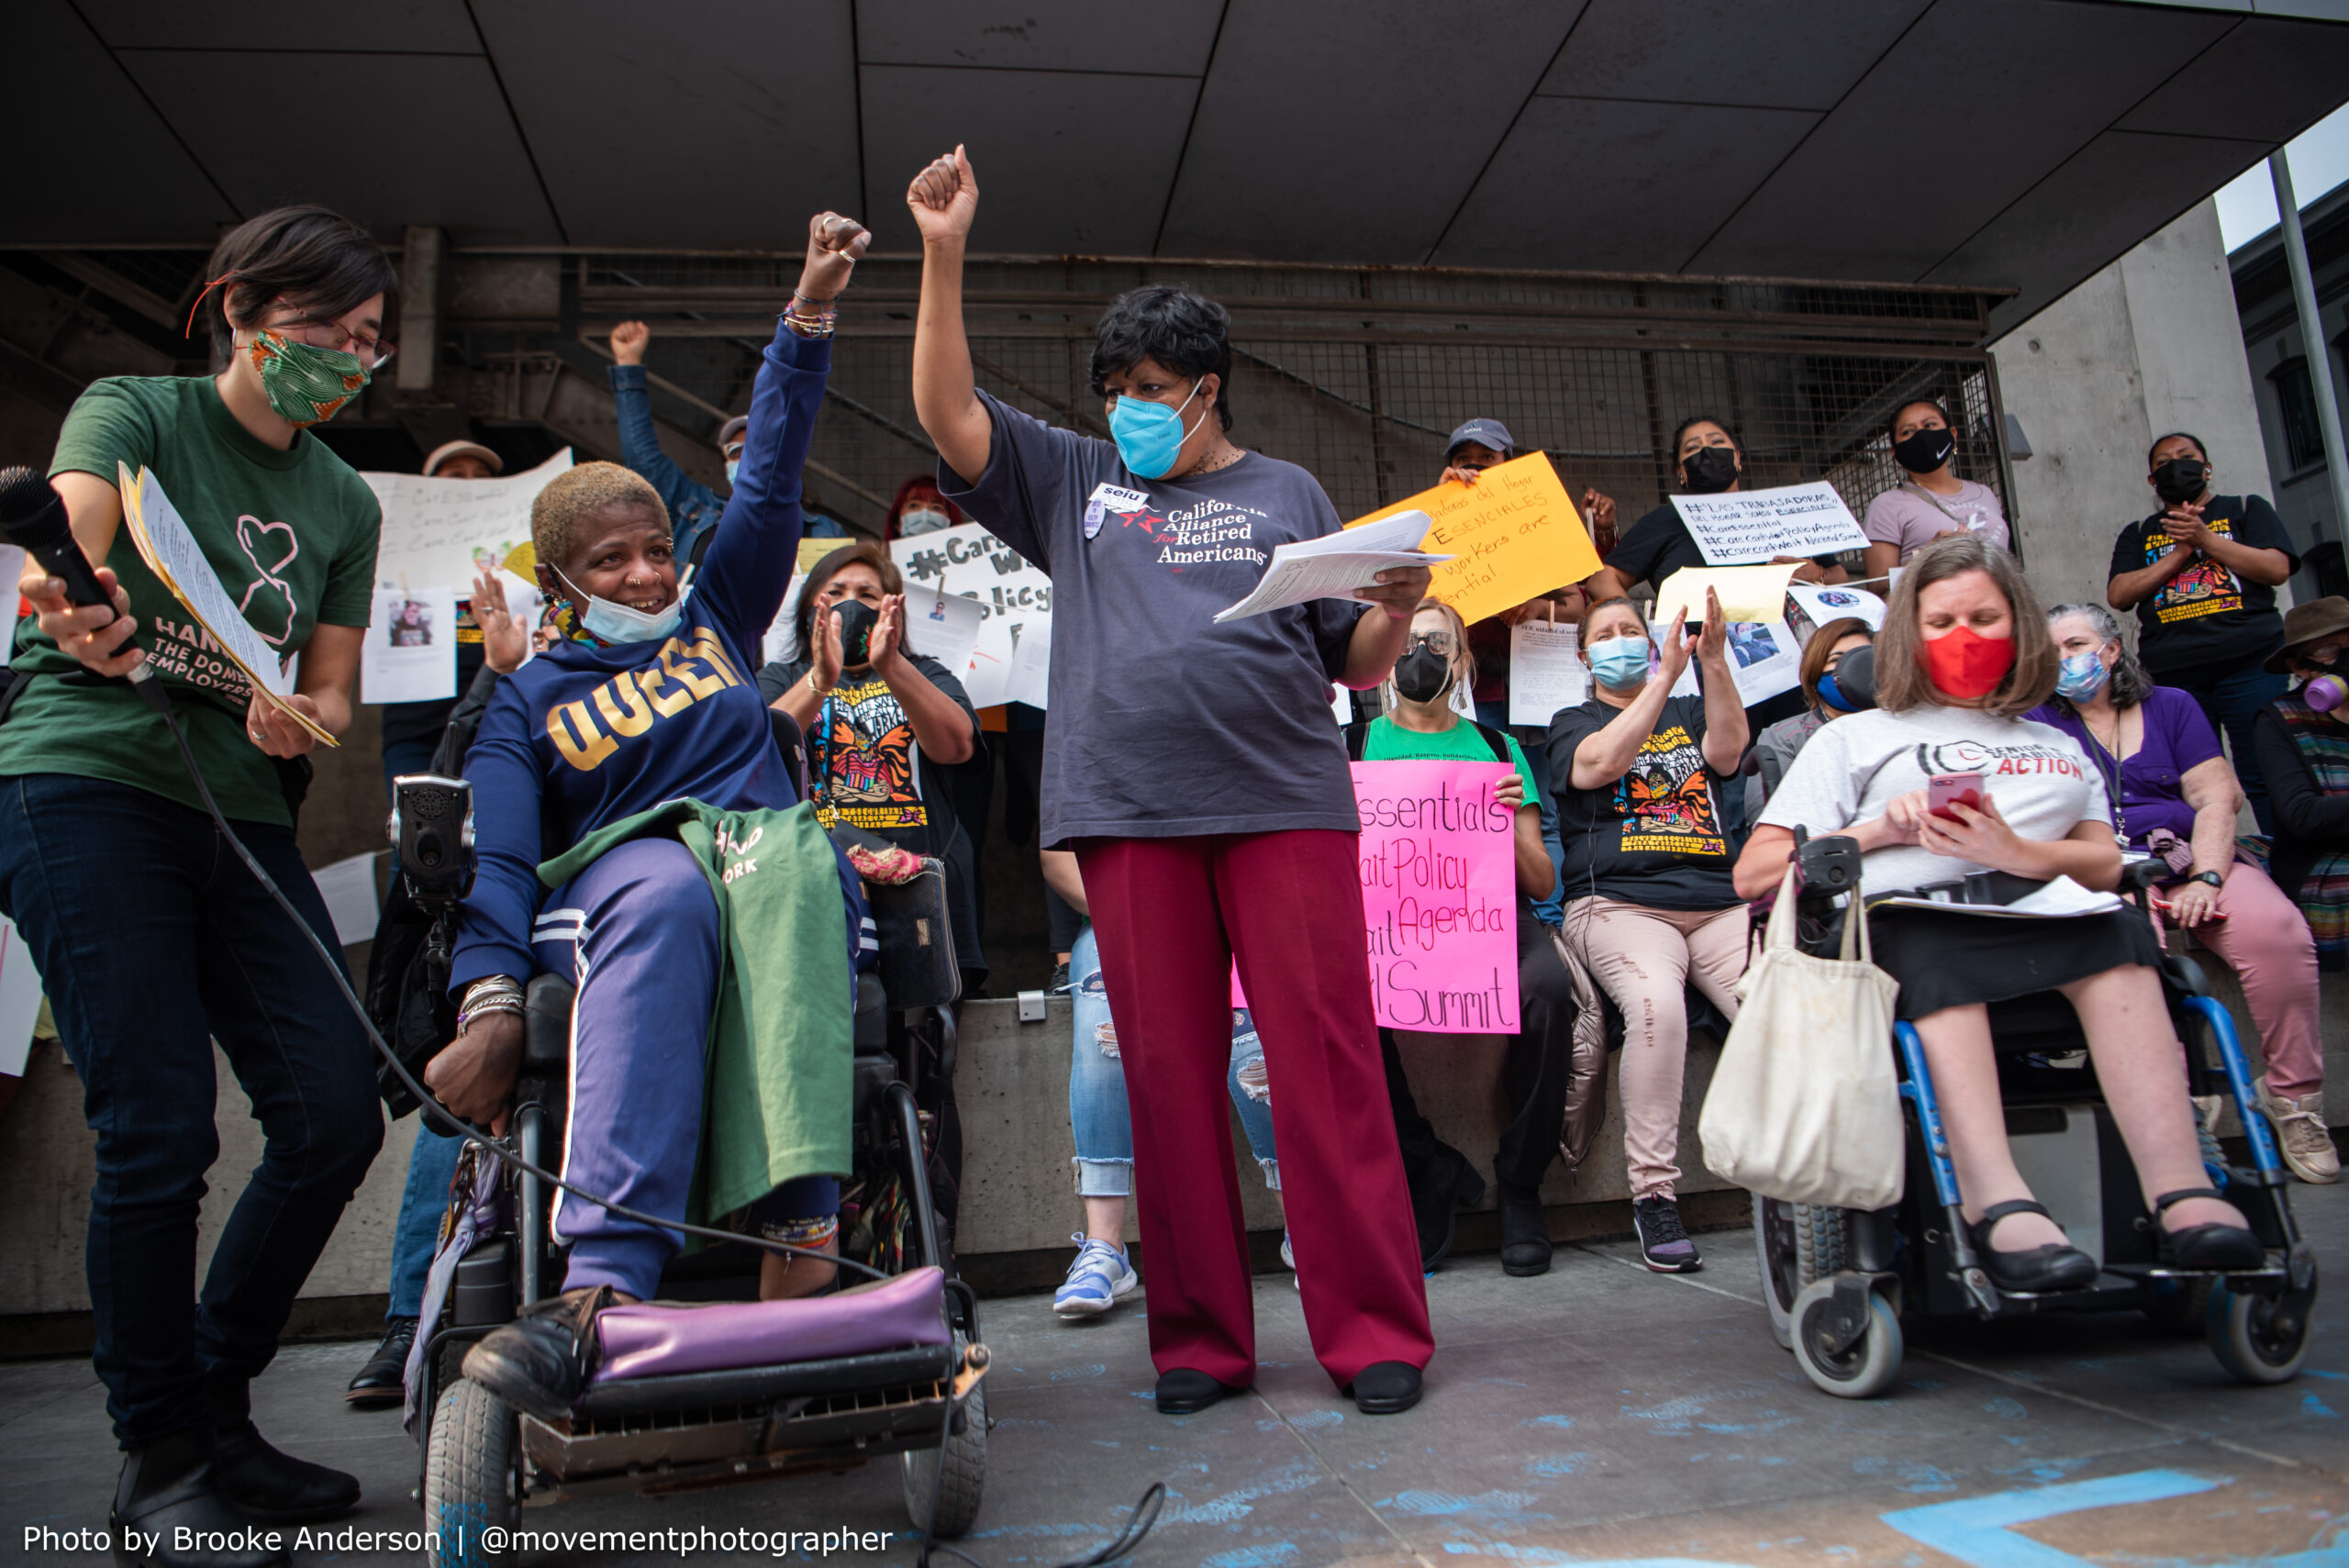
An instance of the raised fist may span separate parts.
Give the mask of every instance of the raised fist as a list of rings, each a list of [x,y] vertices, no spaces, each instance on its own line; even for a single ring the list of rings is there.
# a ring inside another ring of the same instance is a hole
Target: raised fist
[[[848,284],[855,263],[870,244],[870,231],[851,218],[828,211],[811,217],[807,258],[797,292],[806,298],[820,302],[835,298]]]
[[[974,220],[978,194],[972,167],[963,146],[959,143],[952,153],[935,160],[916,176],[907,189],[907,202],[925,243],[966,238]]]
[[[610,344],[616,362],[624,365],[641,365],[650,339],[649,326],[640,320],[629,320],[616,325],[610,333]]]

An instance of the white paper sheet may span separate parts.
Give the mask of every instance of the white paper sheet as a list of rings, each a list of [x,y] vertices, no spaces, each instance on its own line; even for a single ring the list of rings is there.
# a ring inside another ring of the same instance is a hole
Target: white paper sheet
[[[1670,498],[1710,566],[1764,562],[1776,556],[1810,557],[1863,547],[1869,541],[1831,483],[1820,481],[1805,484],[1704,495],[1675,495]]]
[[[967,673],[985,617],[984,607],[975,600],[907,583],[905,597],[906,635],[908,646],[917,652],[936,661],[961,678]],[[1042,628],[1044,648],[1049,651],[1050,617],[1025,623],[1030,631]]]
[[[43,989],[28,945],[11,921],[0,917],[0,1076],[22,1077],[27,1063]]]
[[[1869,591],[1842,584],[1823,586],[1806,583],[1790,583],[1786,589],[1787,596],[1795,601],[1815,628],[1838,618],[1855,617],[1865,620],[1872,628],[1881,628],[1886,608],[1885,600]]]
[[[1378,572],[1398,566],[1428,565],[1452,557],[1424,553],[1418,547],[1431,523],[1426,512],[1412,510],[1313,539],[1278,545],[1259,584],[1247,596],[1213,617],[1218,624],[1326,597],[1351,598],[1356,589],[1375,585]]]
[[[362,473],[384,508],[375,578],[378,586],[397,586],[403,579],[411,584],[470,584],[479,565],[501,563],[514,548],[530,539],[529,513],[537,495],[549,482],[573,466],[573,454],[568,448],[531,470],[496,479],[463,480],[384,473]]]
[[[26,562],[26,553],[22,549],[10,545],[0,545],[0,596],[10,609],[12,618],[15,605],[19,596],[17,587]]]
[[[2070,917],[2108,913],[2126,907],[2125,902],[2115,894],[2092,892],[2068,877],[2059,876],[2029,895],[2004,906],[1943,903],[1902,895],[1881,901],[1882,906],[1934,909],[1986,917],[2028,918]]]
[[[345,947],[373,940],[383,900],[377,885],[377,863],[384,851],[354,855],[312,873],[334,924],[339,942]]]
[[[1052,628],[1049,619],[1029,623],[1020,635],[1015,651],[1006,694],[1008,701],[1024,703],[1041,709],[1048,706]]]
[[[1509,650],[1509,722],[1513,725],[1547,726],[1555,712],[1582,706],[1590,696],[1590,671],[1578,655],[1579,628],[1575,624],[1531,618],[1511,628]]]
[[[362,656],[362,702],[374,704],[454,699],[456,670],[455,589],[440,587],[411,590],[377,588],[373,595],[372,613]]]
[[[1800,650],[1786,620],[1754,623],[1736,622],[1727,625],[1728,659],[1743,706],[1751,707],[1794,687],[1799,681]]]
[[[993,707],[1011,699],[1007,695],[1016,642],[1026,628],[1051,618],[1052,589],[1050,578],[979,524],[974,523],[892,541],[889,549],[910,587],[919,584],[977,602],[983,617],[968,667],[961,671],[968,695],[975,707]]]

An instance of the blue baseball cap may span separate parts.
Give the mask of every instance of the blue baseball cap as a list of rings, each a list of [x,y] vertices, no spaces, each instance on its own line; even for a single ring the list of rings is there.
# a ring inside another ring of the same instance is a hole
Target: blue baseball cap
[[[1476,417],[1462,424],[1452,434],[1444,450],[1447,460],[1464,444],[1475,442],[1507,456],[1514,456],[1516,451],[1514,439],[1506,427],[1496,419]]]

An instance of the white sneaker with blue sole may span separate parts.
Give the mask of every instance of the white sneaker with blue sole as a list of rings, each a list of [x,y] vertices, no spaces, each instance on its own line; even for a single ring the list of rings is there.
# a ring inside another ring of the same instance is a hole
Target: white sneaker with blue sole
[[[1078,1233],[1071,1236],[1080,1248],[1064,1281],[1055,1295],[1054,1312],[1063,1318],[1087,1318],[1104,1313],[1140,1284],[1139,1277],[1120,1246]]]

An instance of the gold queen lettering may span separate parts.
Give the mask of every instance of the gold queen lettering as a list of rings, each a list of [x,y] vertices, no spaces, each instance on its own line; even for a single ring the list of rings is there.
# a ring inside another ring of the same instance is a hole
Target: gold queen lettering
[[[548,711],[546,731],[565,761],[577,771],[591,772],[617,751],[620,740],[645,734],[655,723],[718,692],[746,684],[707,627],[696,627],[691,643],[674,636],[664,641],[652,662],[639,669],[621,672],[593,690],[586,698],[561,704]]]

